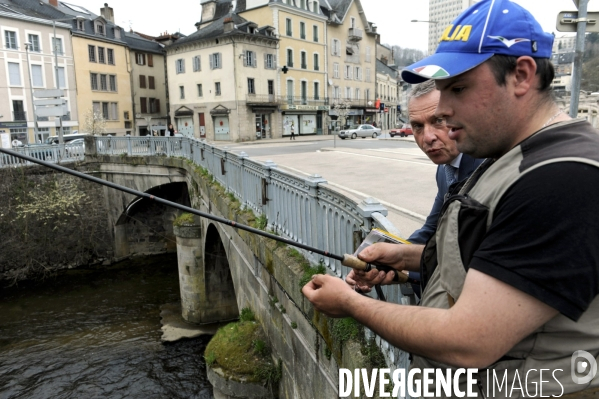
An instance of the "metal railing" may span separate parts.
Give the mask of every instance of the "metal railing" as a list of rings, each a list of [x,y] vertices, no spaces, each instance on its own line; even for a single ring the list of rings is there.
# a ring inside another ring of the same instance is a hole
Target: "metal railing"
[[[292,240],[337,254],[352,253],[368,232],[378,226],[399,236],[399,231],[386,219],[387,209],[374,199],[368,198],[358,203],[335,190],[320,175],[313,175],[307,178],[279,169],[275,163],[251,160],[244,152],[230,151],[225,147],[212,146],[205,141],[183,137],[131,137],[93,137],[86,138],[86,143],[91,146],[86,149],[84,145],[44,145],[21,147],[15,151],[52,162],[83,160],[83,152],[89,155],[154,156],[178,157],[186,159],[207,170],[222,187],[237,198],[245,209],[250,209],[258,215],[267,215],[267,229]],[[335,275],[345,278],[351,269],[342,265],[339,261],[301,250],[306,258],[314,264],[322,263]],[[389,364],[406,369],[408,365],[407,354],[395,348],[379,338],[375,337]],[[398,285],[382,287],[389,302],[409,304],[409,298],[404,297]],[[17,158],[0,153],[0,167],[27,165]]]
[[[13,121],[26,121],[27,119],[26,112],[24,111],[13,111]]]

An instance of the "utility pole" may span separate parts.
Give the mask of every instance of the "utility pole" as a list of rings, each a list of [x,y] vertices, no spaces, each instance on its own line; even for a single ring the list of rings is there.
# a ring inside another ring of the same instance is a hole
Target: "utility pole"
[[[576,118],[578,114],[579,99],[582,71],[582,66],[585,47],[585,35],[587,23],[587,8],[588,0],[579,0],[574,2],[578,4],[578,16],[577,33],[575,51],[574,68],[572,78],[571,100],[570,107],[570,117]]]

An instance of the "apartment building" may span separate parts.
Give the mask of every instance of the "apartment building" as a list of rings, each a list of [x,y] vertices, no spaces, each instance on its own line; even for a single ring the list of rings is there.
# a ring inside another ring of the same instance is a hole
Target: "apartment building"
[[[232,13],[232,1],[203,0],[202,5],[202,20],[196,24],[198,30],[166,47],[167,71],[169,89],[170,113],[174,118],[177,130],[185,136],[228,141],[246,141],[264,138],[281,137],[281,115],[278,111],[280,104],[277,95],[277,51],[279,42],[274,33],[274,27],[264,24],[259,24]]]
[[[83,7],[57,0],[48,0],[38,1],[39,7],[32,0],[13,0],[17,2],[28,3],[29,7],[54,19],[61,19],[70,24],[77,86],[77,107],[79,114],[79,131],[85,129],[84,118],[92,112],[101,114],[106,121],[106,134],[117,135],[132,134],[132,109],[130,71],[131,67],[127,45],[124,39],[124,30],[114,23],[114,10],[106,4],[100,11],[102,15],[97,15]]]
[[[379,110],[374,107],[376,100],[376,79],[377,69],[376,56],[377,36],[375,27],[368,22],[361,4],[360,0],[322,0],[321,9],[328,19],[327,28],[328,87],[327,91],[331,105],[340,102],[349,103],[351,107],[347,120],[347,124],[373,123]],[[333,120],[337,119],[336,111],[332,110],[328,113]]]
[[[429,25],[428,50],[429,54],[433,54],[436,50],[440,39],[445,30],[458,15],[464,10],[480,0],[429,0]]]
[[[56,135],[61,124],[64,132],[68,133],[78,125],[77,114],[76,89],[73,50],[68,24],[56,22],[55,30],[51,20],[39,15],[20,1],[0,4],[0,33],[2,37],[2,44],[0,52],[0,96],[6,100],[0,102],[0,133],[10,133],[11,141],[16,139],[24,144],[41,142],[51,135]],[[67,112],[60,120],[55,117],[39,116],[34,110],[32,94],[37,90],[61,88]]]
[[[153,40],[150,40],[135,32],[125,32],[124,39],[127,44],[131,62],[132,114],[134,118],[134,127],[131,121],[125,119],[125,128],[134,130],[133,135],[143,136],[156,134],[164,136],[169,123],[167,103],[166,58],[164,46]]]
[[[293,125],[296,134],[325,134],[325,125],[330,107],[327,94],[327,17],[323,12],[318,1],[314,0],[246,0],[236,2],[236,12],[241,16],[262,26],[272,26],[279,41],[279,46],[276,52],[275,81],[275,94],[278,108],[281,112],[281,123],[273,127],[273,137],[289,136]]]

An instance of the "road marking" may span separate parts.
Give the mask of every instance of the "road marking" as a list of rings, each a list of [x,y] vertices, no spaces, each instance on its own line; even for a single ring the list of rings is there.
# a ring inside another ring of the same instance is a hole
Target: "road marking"
[[[400,162],[412,163],[422,165],[432,166],[436,168],[438,166],[437,165],[431,162],[421,162],[404,160],[388,158],[384,158],[385,160],[389,160],[393,161]],[[352,155],[366,157],[376,158],[381,159],[381,157],[379,156],[360,154],[342,151],[335,151],[337,150],[331,152],[335,152],[342,153]],[[409,154],[404,154],[407,155]]]

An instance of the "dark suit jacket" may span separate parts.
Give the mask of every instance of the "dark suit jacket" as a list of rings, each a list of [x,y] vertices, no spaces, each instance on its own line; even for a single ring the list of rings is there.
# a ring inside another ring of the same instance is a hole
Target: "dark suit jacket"
[[[411,243],[418,244],[425,244],[431,236],[435,233],[440,212],[442,208],[445,196],[448,191],[448,187],[443,165],[439,165],[437,169],[436,178],[438,190],[432,209],[427,218],[424,225],[420,229],[415,231],[408,239]],[[468,178],[477,167],[482,163],[483,159],[475,159],[463,153],[458,170],[458,181],[462,181]]]

